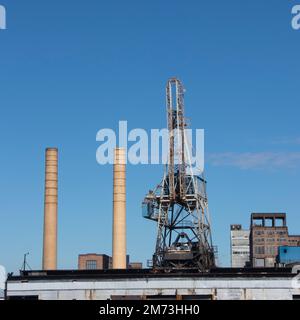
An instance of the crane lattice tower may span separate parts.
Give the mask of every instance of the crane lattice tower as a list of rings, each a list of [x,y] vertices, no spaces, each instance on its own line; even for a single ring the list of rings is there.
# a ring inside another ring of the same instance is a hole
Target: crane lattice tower
[[[202,172],[193,169],[191,161],[191,154],[187,139],[186,129],[187,125],[184,115],[184,89],[182,83],[177,78],[172,78],[168,80],[166,88],[166,96],[168,131],[168,141],[169,145],[168,152],[168,159],[165,169],[164,176],[161,182],[153,191],[149,191],[143,202],[143,216],[148,219],[153,220],[157,222],[157,235],[155,251],[153,258],[153,268],[169,270],[172,269],[179,269],[196,268],[201,271],[206,271],[215,266],[215,256],[212,241],[211,230],[206,191],[206,181]]]

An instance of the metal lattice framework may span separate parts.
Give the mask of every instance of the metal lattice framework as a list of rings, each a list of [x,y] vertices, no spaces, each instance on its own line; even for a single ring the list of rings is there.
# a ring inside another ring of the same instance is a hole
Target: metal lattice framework
[[[167,117],[168,121],[169,143],[169,149],[168,160],[162,182],[152,191],[150,191],[143,201],[143,216],[148,219],[153,220],[157,222],[157,236],[155,252],[153,256],[153,268],[164,269],[196,268],[202,271],[207,270],[215,266],[214,250],[212,244],[211,232],[207,198],[206,193],[206,182],[202,174],[195,174],[192,168],[191,157],[185,132],[187,126],[184,115],[184,90],[181,82],[175,78],[170,78],[167,84],[166,91]]]

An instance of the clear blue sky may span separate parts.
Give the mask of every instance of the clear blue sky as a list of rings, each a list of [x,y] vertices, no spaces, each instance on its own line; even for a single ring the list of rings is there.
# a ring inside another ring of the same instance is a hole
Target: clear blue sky
[[[186,116],[191,118],[192,128],[204,128],[206,137],[206,174],[214,242],[219,248],[221,265],[229,265],[229,226],[233,223],[241,223],[248,228],[251,212],[287,212],[290,233],[300,233],[299,210],[300,149],[299,110],[300,32],[291,28],[291,9],[298,1],[287,0],[249,1],[232,0],[198,1],[161,0],[143,1],[139,0],[33,1],[0,0],[7,10],[7,30],[0,32],[0,245],[0,262],[10,271],[15,271],[21,266],[24,253],[30,251],[29,263],[34,270],[41,268],[43,211],[44,149],[48,146],[57,146],[60,151],[59,200],[59,268],[77,268],[77,254],[88,252],[111,253],[112,187],[112,166],[98,166],[94,157],[98,144],[94,138],[100,128],[116,128],[119,120],[129,120],[129,129],[139,127],[147,129],[165,127],[165,83],[170,76],[179,76],[186,88]],[[156,224],[141,217],[141,203],[145,194],[160,181],[163,171],[161,166],[128,166],[128,252],[134,260],[146,261],[154,252]]]

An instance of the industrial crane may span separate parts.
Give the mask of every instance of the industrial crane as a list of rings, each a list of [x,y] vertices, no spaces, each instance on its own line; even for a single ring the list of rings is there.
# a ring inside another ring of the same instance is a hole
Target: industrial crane
[[[162,181],[153,191],[149,191],[143,202],[143,216],[148,219],[153,220],[157,222],[157,235],[155,251],[152,262],[154,269],[162,269],[166,270],[179,269],[197,269],[202,272],[206,271],[215,266],[215,254],[212,242],[210,222],[208,208],[208,202],[206,192],[206,180],[204,179],[203,172],[197,174],[193,167],[191,161],[191,155],[188,146],[187,136],[185,130],[187,126],[186,120],[184,116],[184,89],[181,81],[176,78],[172,78],[168,80],[166,88],[166,97],[167,117],[169,140],[168,159]]]

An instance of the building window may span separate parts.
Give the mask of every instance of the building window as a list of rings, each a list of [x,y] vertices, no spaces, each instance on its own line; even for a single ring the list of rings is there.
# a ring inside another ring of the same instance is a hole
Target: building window
[[[273,227],[273,219],[271,218],[266,218],[265,221],[265,227]]]
[[[86,269],[90,270],[94,270],[97,269],[97,261],[95,260],[87,260],[86,263]]]
[[[255,254],[264,254],[265,252],[265,248],[262,246],[257,246],[254,248]]]
[[[266,254],[269,255],[274,255],[272,256],[276,255],[276,247],[270,246],[268,247],[266,247]]]
[[[288,233],[285,231],[277,231],[276,233],[279,235],[284,235]]]
[[[263,226],[264,222],[265,221],[261,218],[256,218],[258,219],[253,219],[253,225],[256,226]]]
[[[249,255],[249,251],[235,251],[234,250],[233,255]]]
[[[255,231],[255,234],[258,235],[263,235],[264,233],[264,231],[263,230],[262,230]]]
[[[253,242],[258,243],[263,243],[265,240],[265,238],[257,238],[253,240],[255,241]]]

